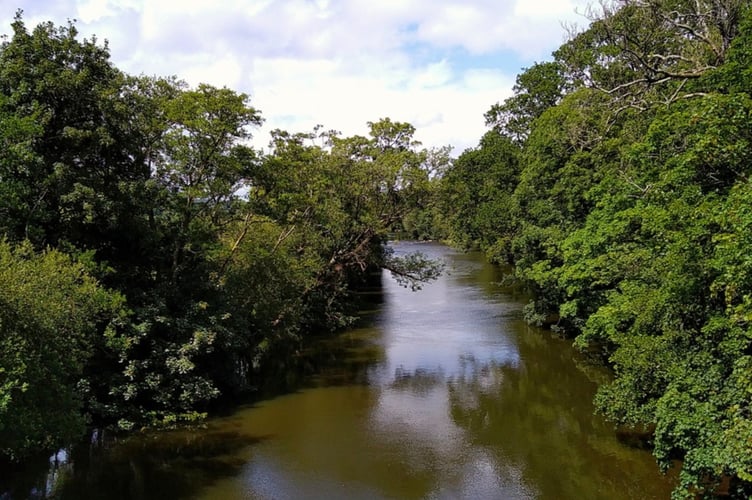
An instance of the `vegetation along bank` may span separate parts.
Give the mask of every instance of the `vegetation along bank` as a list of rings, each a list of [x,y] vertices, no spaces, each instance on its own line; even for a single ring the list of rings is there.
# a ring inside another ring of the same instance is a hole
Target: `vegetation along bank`
[[[571,337],[593,361],[613,368],[613,380],[599,388],[596,409],[619,425],[648,431],[656,458],[663,469],[682,461],[677,498],[726,492],[742,499],[752,494],[752,184],[752,14],[748,1],[619,0],[593,9],[590,27],[571,36],[548,61],[535,64],[518,75],[512,98],[492,106],[486,115],[489,130],[476,147],[451,160],[446,149],[425,150],[413,140],[413,126],[385,119],[371,123],[369,137],[346,137],[319,128],[309,133],[275,132],[267,153],[249,148],[247,139],[263,119],[246,95],[206,85],[190,88],[175,78],[130,77],[111,65],[107,47],[78,38],[75,27],[44,24],[29,32],[19,15],[12,36],[0,49],[0,336],[0,453],[13,459],[76,439],[87,425],[133,428],[199,418],[219,396],[230,398],[253,389],[264,366],[284,359],[308,333],[339,329],[350,322],[351,290],[375,267],[391,269],[409,285],[434,277],[440,269],[418,256],[395,260],[385,245],[389,233],[403,231],[420,238],[442,238],[462,247],[481,247],[494,261],[514,263],[516,276],[535,293],[526,316]]]

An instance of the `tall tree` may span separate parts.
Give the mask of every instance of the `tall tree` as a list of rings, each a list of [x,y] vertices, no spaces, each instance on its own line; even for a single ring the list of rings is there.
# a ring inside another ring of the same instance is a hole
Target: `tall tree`
[[[0,193],[0,222],[3,232],[15,240],[27,238],[39,245],[70,244],[80,248],[100,251],[102,259],[117,259],[124,255],[112,244],[143,212],[131,194],[151,175],[146,165],[140,161],[121,125],[127,118],[126,111],[115,106],[125,82],[124,76],[110,63],[108,47],[97,45],[96,39],[79,41],[74,25],[56,27],[50,23],[39,25],[30,33],[18,13],[13,24],[13,36],[0,46],[0,112],[4,116],[3,141],[8,147],[3,148],[0,177],[9,186]]]
[[[537,118],[547,109],[556,105],[563,96],[566,85],[562,66],[559,61],[537,63],[523,70],[517,77],[513,89],[514,95],[506,100],[502,104],[496,103],[485,113],[486,125],[520,143],[526,139],[530,133],[532,122]]]
[[[556,52],[557,59],[563,62],[573,80],[604,91],[613,97],[617,110],[632,107],[643,110],[657,104],[669,104],[677,100],[699,96],[707,93],[707,88],[699,79],[725,62],[731,42],[737,35],[740,21],[748,2],[744,0],[615,0],[601,3],[587,12],[592,23],[589,28],[576,36]]]

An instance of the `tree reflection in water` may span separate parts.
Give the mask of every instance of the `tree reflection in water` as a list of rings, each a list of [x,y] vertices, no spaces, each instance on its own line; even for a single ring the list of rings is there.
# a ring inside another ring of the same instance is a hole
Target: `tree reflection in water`
[[[447,382],[452,421],[467,433],[467,438],[474,446],[484,449],[498,463],[512,464],[522,471],[525,482],[537,491],[537,498],[668,498],[671,486],[669,481],[655,481],[656,485],[666,484],[654,492],[646,491],[645,477],[658,477],[657,467],[645,457],[647,452],[626,447],[619,442],[612,428],[597,416],[591,416],[594,384],[582,384],[582,374],[564,368],[553,358],[560,358],[573,368],[567,343],[558,341],[535,329],[526,329],[520,340],[521,357],[524,361],[520,366],[478,361],[470,356],[462,359],[462,371]],[[527,356],[525,350],[535,349],[537,359]],[[567,380],[570,376],[581,380]]]

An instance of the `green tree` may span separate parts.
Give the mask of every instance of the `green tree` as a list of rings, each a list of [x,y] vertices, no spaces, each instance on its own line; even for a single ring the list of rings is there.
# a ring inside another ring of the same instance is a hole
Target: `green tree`
[[[519,143],[524,141],[529,135],[533,121],[541,115],[545,110],[558,104],[565,91],[566,83],[561,64],[556,61],[537,63],[529,68],[525,68],[517,77],[513,88],[514,96],[507,99],[502,104],[496,103],[485,113],[486,125]]]
[[[441,205],[449,224],[451,241],[457,245],[467,247],[478,245],[495,260],[506,261],[511,258],[510,241],[516,230],[516,220],[514,216],[517,208],[512,199],[512,195],[519,181],[519,160],[520,150],[509,138],[495,131],[485,133],[477,148],[466,150],[445,173],[442,179]]]
[[[132,328],[122,330],[107,346],[111,355],[109,376],[101,378],[99,404],[102,414],[126,427],[143,421],[172,422],[176,417],[192,418],[219,394],[217,373],[224,373],[225,362],[219,358],[233,342],[231,315],[224,300],[224,283],[228,260],[220,258],[228,228],[247,220],[248,204],[239,196],[256,162],[254,153],[245,143],[250,137],[251,127],[260,124],[260,115],[250,104],[246,95],[205,85],[190,89],[180,82],[167,80],[143,80],[135,84],[144,91],[140,103],[144,111],[139,131],[143,157],[153,171],[153,177],[145,185],[156,197],[147,205],[149,225],[147,235],[153,255],[144,255],[145,260],[138,269],[149,278],[127,289],[134,311]]]
[[[254,153],[244,142],[251,137],[250,127],[261,125],[260,114],[250,105],[249,97],[226,88],[219,89],[202,83],[194,90],[183,90],[167,102],[165,112],[168,127],[163,137],[163,147],[155,163],[157,178],[172,195],[170,202],[175,221],[168,221],[174,228],[171,269],[171,279],[175,281],[181,272],[192,267],[196,263],[190,261],[189,255],[202,255],[201,250],[192,246],[206,238],[216,238],[217,227],[229,216],[228,209],[237,198],[237,194],[249,177],[254,165]]]
[[[131,117],[117,102],[125,84],[124,76],[110,64],[107,46],[97,45],[96,39],[79,41],[75,26],[56,27],[50,23],[39,25],[30,33],[18,13],[13,24],[13,36],[0,47],[0,112],[3,117],[3,148],[0,174],[4,187],[0,192],[0,222],[3,232],[16,242],[28,237],[37,246],[71,244],[79,248],[97,250],[102,260],[118,260],[127,253],[122,235],[137,225],[143,212],[132,195],[150,175],[147,166],[140,161],[122,125]]]
[[[88,382],[84,375],[85,367],[99,336],[112,334],[124,318],[122,295],[104,289],[87,273],[83,264],[72,261],[68,256],[53,250],[37,254],[27,242],[15,248],[5,241],[0,241],[0,453],[15,460],[40,450],[68,444],[83,433],[85,424],[84,401],[90,396]]]
[[[748,4],[745,0],[718,1],[714,0],[689,1],[679,0],[616,0],[602,3],[587,12],[592,23],[587,30],[574,36],[556,52],[556,58],[563,63],[571,80],[603,91],[613,97],[615,111],[631,107],[644,110],[656,105],[666,105],[683,99],[704,95],[709,89],[701,82],[705,75],[725,62],[732,40],[737,36],[740,21]]]

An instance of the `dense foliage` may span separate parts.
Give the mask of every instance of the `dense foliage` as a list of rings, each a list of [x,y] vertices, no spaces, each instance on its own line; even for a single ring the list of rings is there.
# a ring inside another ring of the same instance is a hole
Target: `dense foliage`
[[[592,24],[556,50],[553,61],[534,65],[519,76],[513,97],[492,107],[486,116],[491,129],[476,148],[464,152],[446,173],[437,191],[446,214],[441,227],[456,245],[478,245],[494,259],[514,262],[517,276],[531,288],[537,299],[526,308],[528,320],[549,324],[562,334],[574,336],[576,345],[593,360],[613,367],[613,381],[601,387],[596,400],[597,409],[615,422],[649,433],[659,464],[666,469],[680,460],[681,472],[676,498],[724,494],[744,499],[752,495],[752,284],[751,277],[752,184],[752,10],[748,1],[617,0],[590,11]]]
[[[14,456],[59,443],[60,439],[73,439],[84,430],[85,421],[80,411],[81,399],[87,392],[82,375],[98,334],[110,335],[122,313],[122,297],[115,293],[104,290],[87,274],[83,265],[72,261],[70,257],[54,250],[36,254],[28,243],[13,248],[6,242],[0,242],[0,356],[0,433],[1,453]]]
[[[492,106],[485,117],[490,128],[477,145],[450,162],[447,149],[421,150],[411,125],[385,119],[371,123],[368,137],[347,137],[317,128],[309,133],[274,132],[268,152],[253,150],[247,141],[262,118],[246,95],[204,84],[192,89],[176,79],[127,76],[110,63],[107,47],[77,37],[75,27],[44,24],[29,32],[19,15],[0,53],[0,454],[18,459],[35,447],[54,446],[78,436],[87,423],[131,428],[199,417],[212,400],[254,389],[264,368],[284,361],[306,335],[348,325],[351,292],[374,268],[390,269],[405,285],[416,286],[437,274],[437,266],[417,256],[396,260],[383,245],[391,232],[400,231],[417,238],[442,237],[459,246],[481,248],[494,260],[514,263],[516,276],[535,294],[525,316],[570,337],[593,362],[609,365],[615,376],[597,392],[596,408],[616,423],[647,433],[661,467],[681,466],[677,499],[726,493],[738,499],[752,496],[752,33],[752,9],[748,0],[614,0],[590,11],[591,25],[559,47],[551,61],[533,65],[518,77],[512,98]]]
[[[342,137],[335,132],[298,134],[276,131],[268,152],[253,150],[247,141],[262,119],[245,94],[204,84],[193,89],[173,78],[129,77],[110,64],[107,46],[78,38],[75,26],[40,25],[30,32],[18,14],[11,35],[0,47],[0,410],[0,457],[20,459],[31,452],[67,443],[81,435],[87,424],[125,429],[199,418],[211,402],[255,389],[266,367],[285,363],[307,335],[341,328],[351,322],[352,291],[375,269],[389,269],[408,287],[436,277],[440,267],[416,255],[398,259],[388,252],[385,239],[430,192],[429,174],[449,158],[420,148],[411,125],[384,119],[370,124],[369,137]]]

